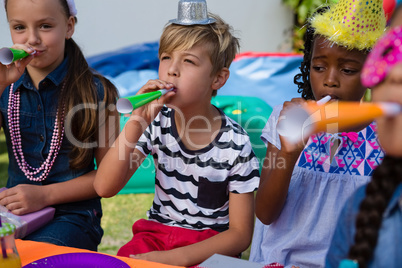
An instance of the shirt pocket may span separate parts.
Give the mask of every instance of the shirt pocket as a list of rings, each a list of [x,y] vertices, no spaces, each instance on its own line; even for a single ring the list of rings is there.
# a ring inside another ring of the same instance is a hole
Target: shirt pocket
[[[228,189],[228,180],[222,181],[211,181],[203,177],[199,177],[199,181],[197,201],[198,206],[209,209],[216,209],[222,207],[227,202],[229,198]]]
[[[23,112],[25,111],[20,111],[19,121],[19,128],[27,128],[31,127],[31,123],[33,119],[33,115],[29,113]],[[4,119],[3,124],[7,124],[7,128],[9,128],[8,107],[1,107],[0,109]]]
[[[31,126],[32,121],[34,117],[30,114],[25,113],[21,112],[21,116],[19,118],[19,127],[22,129],[26,128],[30,128]]]

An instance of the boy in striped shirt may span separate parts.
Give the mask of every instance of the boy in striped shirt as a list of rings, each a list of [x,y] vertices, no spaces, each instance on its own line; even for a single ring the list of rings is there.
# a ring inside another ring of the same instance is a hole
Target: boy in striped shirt
[[[133,224],[133,238],[119,250],[118,255],[125,256],[178,266],[190,266],[198,264],[216,253],[231,256],[237,256],[249,247],[252,237],[254,214],[254,193],[259,183],[259,163],[252,149],[249,137],[240,125],[225,115],[223,111],[211,104],[211,99],[229,78],[229,67],[239,49],[239,40],[231,34],[232,28],[218,16],[210,13],[209,24],[184,25],[172,23],[165,27],[160,40],[159,59],[160,57],[159,79],[149,81],[139,90],[138,94],[161,89],[173,89],[165,95],[149,104],[135,110],[114,145],[108,152],[98,169],[94,185],[98,194],[103,197],[110,197],[118,193],[141,164],[148,154],[152,155],[156,166],[155,179],[156,183],[154,201],[148,213],[148,220],[142,219]]]

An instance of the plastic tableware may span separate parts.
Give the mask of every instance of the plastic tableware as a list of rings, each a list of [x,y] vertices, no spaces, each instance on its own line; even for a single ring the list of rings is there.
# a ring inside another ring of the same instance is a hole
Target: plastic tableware
[[[90,267],[103,268],[129,268],[130,266],[121,260],[117,258],[108,255],[97,253],[67,253],[43,258],[35,261],[22,267],[25,268],[46,268],[50,267],[65,268],[72,268],[70,267],[79,268],[86,268]]]

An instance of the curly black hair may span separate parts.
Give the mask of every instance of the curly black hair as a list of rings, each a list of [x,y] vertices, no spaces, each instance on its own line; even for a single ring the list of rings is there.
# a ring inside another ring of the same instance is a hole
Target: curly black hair
[[[377,243],[379,231],[381,226],[382,216],[395,190],[402,181],[402,158],[396,158],[389,156],[385,156],[382,163],[374,170],[372,179],[366,189],[366,196],[361,203],[359,209],[356,220],[356,233],[354,238],[355,244],[350,247],[347,258],[358,261],[359,268],[365,268],[371,259]]]
[[[312,90],[310,82],[310,72],[312,52],[315,36],[315,29],[311,25],[309,21],[306,26],[307,26],[306,31],[304,35],[304,49],[301,50],[304,54],[303,59],[299,68],[301,72],[294,77],[294,82],[298,87],[298,93],[301,93],[303,98],[307,100],[314,100],[314,96]],[[328,6],[318,8],[313,14],[312,17],[318,14],[321,14],[329,10],[331,8]]]

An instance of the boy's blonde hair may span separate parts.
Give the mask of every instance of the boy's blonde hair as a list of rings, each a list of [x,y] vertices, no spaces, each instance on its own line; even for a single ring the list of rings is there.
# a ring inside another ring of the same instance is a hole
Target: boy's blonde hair
[[[165,27],[160,39],[159,54],[159,59],[162,53],[171,53],[178,50],[186,50],[190,49],[196,45],[203,45],[207,48],[211,62],[213,66],[211,75],[215,75],[224,67],[229,68],[240,48],[239,39],[233,36],[232,32],[233,30],[231,26],[224,21],[217,15],[209,13],[209,17],[216,19],[215,23],[204,25],[186,25],[170,24]],[[213,96],[218,92],[214,91]]]

